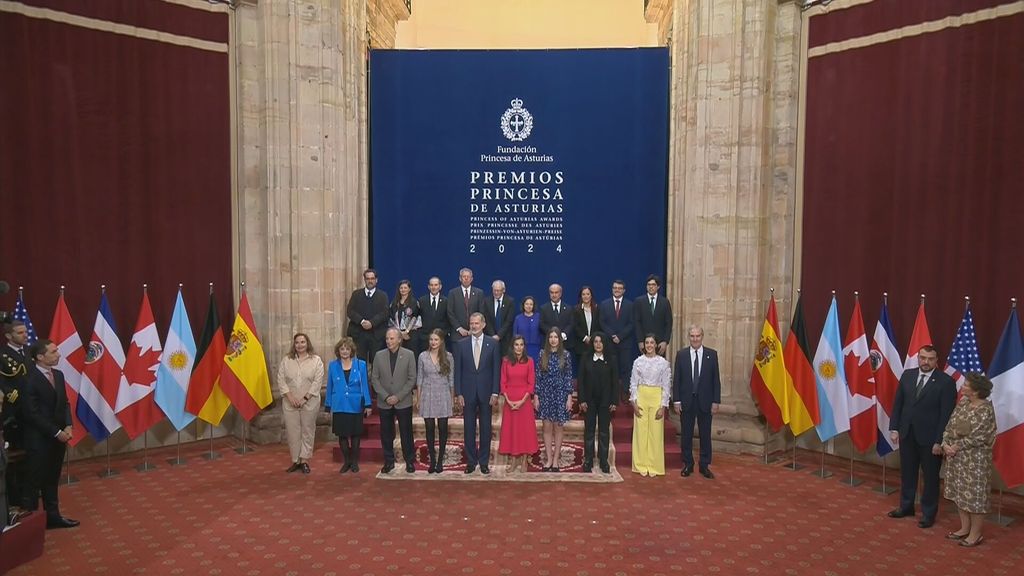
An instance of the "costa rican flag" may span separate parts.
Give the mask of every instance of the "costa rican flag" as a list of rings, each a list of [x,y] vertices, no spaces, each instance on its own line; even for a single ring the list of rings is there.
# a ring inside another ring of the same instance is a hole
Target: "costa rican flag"
[[[895,450],[896,446],[891,442],[889,428],[895,397],[903,371],[903,365],[893,336],[894,332],[889,317],[886,301],[883,301],[882,311],[874,332],[870,353],[872,370],[874,377],[878,431],[876,449],[879,456],[883,456]]]
[[[104,440],[121,427],[115,412],[118,393],[125,378],[123,372],[125,353],[116,333],[113,317],[107,298],[104,292],[98,311],[93,334],[86,348],[85,366],[83,370],[77,409],[79,419],[92,436],[99,442]]]

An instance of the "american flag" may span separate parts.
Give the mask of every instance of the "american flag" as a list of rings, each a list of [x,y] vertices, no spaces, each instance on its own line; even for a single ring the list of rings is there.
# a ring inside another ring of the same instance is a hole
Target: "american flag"
[[[964,375],[973,372],[983,373],[984,369],[982,365],[976,339],[973,317],[970,307],[968,307],[957,332],[954,342],[950,351],[944,371],[956,381],[956,385],[958,392],[965,381]]]
[[[26,308],[23,302],[23,295],[21,289],[19,289],[19,293],[13,313],[13,318],[24,323],[26,327],[28,335],[28,344],[30,345],[35,343],[37,339],[37,336],[32,323],[30,319]]]

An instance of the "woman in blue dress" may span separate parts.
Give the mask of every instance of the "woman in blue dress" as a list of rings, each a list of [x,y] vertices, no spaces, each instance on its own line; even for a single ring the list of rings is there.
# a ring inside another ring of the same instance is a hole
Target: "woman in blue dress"
[[[332,412],[332,429],[339,439],[339,444],[344,461],[339,473],[358,472],[360,441],[363,431],[363,417],[372,415],[366,363],[357,357],[356,345],[351,337],[343,337],[334,348],[336,359],[330,363],[328,370],[325,407]]]
[[[563,436],[563,425],[569,420],[572,403],[573,386],[572,381],[572,363],[569,352],[564,348],[560,328],[556,327],[549,331],[537,365],[536,388],[536,395],[539,400],[539,416],[542,420],[544,441],[544,449],[542,453],[542,470],[549,472],[560,472],[561,448]]]
[[[526,352],[529,357],[533,359],[535,364],[539,361],[541,345],[542,345],[543,335],[540,329],[540,319],[539,314],[534,311],[536,306],[535,299],[531,296],[525,296],[521,302],[521,313],[515,317],[513,327],[512,334],[523,336],[526,346]]]

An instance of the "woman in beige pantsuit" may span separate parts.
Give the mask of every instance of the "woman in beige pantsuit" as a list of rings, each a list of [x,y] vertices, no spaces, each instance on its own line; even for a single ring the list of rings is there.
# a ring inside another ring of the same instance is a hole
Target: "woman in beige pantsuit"
[[[296,333],[291,350],[281,361],[278,368],[277,384],[282,397],[283,416],[292,463],[287,472],[302,471],[305,475],[311,472],[308,462],[312,455],[316,425],[316,420],[321,401],[321,389],[324,383],[325,371],[322,359],[316,355],[307,335],[303,333]]]

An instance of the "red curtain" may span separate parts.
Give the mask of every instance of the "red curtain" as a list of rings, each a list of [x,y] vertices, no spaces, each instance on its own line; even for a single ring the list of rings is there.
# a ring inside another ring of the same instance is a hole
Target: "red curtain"
[[[37,0],[23,3],[91,18],[102,28],[109,21],[223,46],[219,52],[69,24],[64,21],[0,12],[0,127],[0,204],[3,210],[0,277],[12,284],[12,294],[0,298],[0,309],[12,310],[16,286],[25,286],[26,304],[40,336],[48,333],[60,284],[67,285],[66,297],[77,327],[86,337],[91,334],[101,287],[105,283],[121,339],[130,340],[144,284],[148,283],[159,332],[168,326],[178,284],[183,283],[194,329],[204,321],[209,282],[215,282],[223,322],[229,323],[232,306],[230,115],[227,15],[154,0],[112,0],[101,2]]]
[[[852,310],[854,289],[860,291],[868,332],[872,331],[879,314],[882,291],[889,291],[889,305],[900,350],[908,344],[920,295],[924,292],[932,336],[944,361],[964,311],[964,295],[971,295],[983,364],[991,360],[1013,296],[1024,299],[1024,270],[1020,256],[1024,235],[1024,13],[809,58],[808,66],[805,145],[802,277],[809,331],[820,331],[831,290],[838,290],[844,329]],[[810,18],[811,48],[1002,3],[997,1],[883,0]]]

